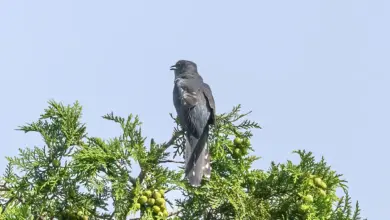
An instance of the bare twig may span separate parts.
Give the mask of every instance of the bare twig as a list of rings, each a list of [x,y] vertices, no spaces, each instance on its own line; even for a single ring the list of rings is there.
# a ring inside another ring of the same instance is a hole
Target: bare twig
[[[176,163],[183,164],[186,162],[182,161],[168,160],[162,160],[158,162],[161,163]]]

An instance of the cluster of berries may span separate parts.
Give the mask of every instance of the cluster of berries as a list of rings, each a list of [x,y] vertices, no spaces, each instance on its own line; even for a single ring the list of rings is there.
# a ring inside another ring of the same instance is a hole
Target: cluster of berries
[[[159,190],[155,190],[152,192],[151,190],[147,190],[143,192],[141,197],[138,200],[138,207],[136,208],[140,209],[142,205],[146,210],[152,210],[155,215],[163,217],[168,217],[168,212],[166,208],[166,202],[164,198],[165,191],[161,189]]]
[[[250,146],[250,142],[248,138],[242,139],[238,137],[236,137],[233,142],[233,147],[232,145],[233,152],[232,157],[236,159],[246,155],[248,154],[248,150]]]
[[[315,177],[314,175],[310,175],[309,183],[311,186],[315,186],[317,188],[318,192],[321,196],[326,196],[326,194],[327,184],[319,177]],[[306,194],[308,195],[302,195],[302,200],[303,198],[304,203],[300,205],[300,210],[303,212],[307,212],[311,207],[311,205],[310,205],[314,200],[313,196],[310,194]]]

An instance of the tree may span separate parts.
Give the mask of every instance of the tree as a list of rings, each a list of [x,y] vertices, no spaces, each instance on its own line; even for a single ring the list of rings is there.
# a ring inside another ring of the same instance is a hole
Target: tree
[[[200,188],[192,188],[183,177],[182,160],[178,159],[182,153],[184,141],[183,133],[175,118],[171,115],[176,124],[170,141],[158,145],[153,139],[148,140],[142,135],[140,118],[131,114],[126,118],[115,116],[112,112],[102,117],[117,124],[123,129],[119,136],[106,140],[100,138],[87,136],[86,125],[81,122],[82,108],[77,102],[68,106],[49,100],[49,105],[37,121],[20,127],[21,131],[38,133],[43,139],[44,145],[40,147],[20,149],[17,157],[7,157],[8,165],[0,182],[0,219],[125,219],[129,214],[140,213],[140,219],[238,219],[323,219],[342,220],[359,219],[360,209],[358,203],[352,207],[345,180],[328,166],[323,158],[317,162],[310,151],[299,150],[294,152],[300,156],[300,161],[297,165],[289,161],[282,164],[272,163],[269,170],[252,169],[252,163],[260,158],[250,155],[253,150],[250,141],[252,129],[261,128],[258,124],[246,119],[248,113],[242,114],[238,105],[229,113],[218,115],[216,126],[212,128],[209,142],[212,158],[212,175],[210,180],[204,180]],[[170,199],[168,193],[174,190],[180,191],[183,199],[175,200]],[[136,176],[132,176],[132,169],[136,162],[142,171]],[[167,169],[166,163],[178,164],[178,169]],[[340,188],[345,192],[341,198],[337,196],[335,191]],[[167,148],[173,148],[173,153],[168,153]],[[168,205],[173,210],[169,213]]]

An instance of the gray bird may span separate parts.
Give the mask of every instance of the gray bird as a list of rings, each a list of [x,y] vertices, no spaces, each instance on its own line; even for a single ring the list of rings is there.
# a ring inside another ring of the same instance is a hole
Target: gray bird
[[[186,140],[184,156],[185,158],[185,176],[191,185],[196,187],[200,185],[203,175],[207,178],[209,178],[211,173],[210,158],[207,142],[209,133],[209,125],[215,125],[215,104],[211,89],[208,84],[204,83],[202,78],[197,71],[197,66],[194,62],[183,60],[179,60],[175,65],[171,66],[171,70],[174,70],[175,76],[173,94],[173,100],[180,123],[185,132],[185,136]]]

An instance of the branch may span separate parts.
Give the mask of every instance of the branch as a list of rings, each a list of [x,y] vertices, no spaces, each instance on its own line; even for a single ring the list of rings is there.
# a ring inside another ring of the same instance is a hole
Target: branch
[[[10,198],[4,205],[1,213],[0,214],[3,214],[6,210],[8,206],[11,202],[14,202],[12,201],[16,198],[12,197],[14,198]]]
[[[172,137],[168,142],[163,144],[163,147],[165,151],[168,147],[169,147],[173,145],[177,138],[180,136],[181,132],[175,132]]]
[[[175,211],[170,213],[169,212],[168,217],[170,217],[178,215],[181,211]],[[135,218],[131,218],[128,220],[140,220],[141,218],[142,217],[139,217]]]
[[[159,163],[176,163],[183,164],[186,162],[182,161],[168,160],[160,160]]]
[[[177,210],[179,211],[176,211],[169,213],[168,217],[174,216],[178,215],[181,211]]]

